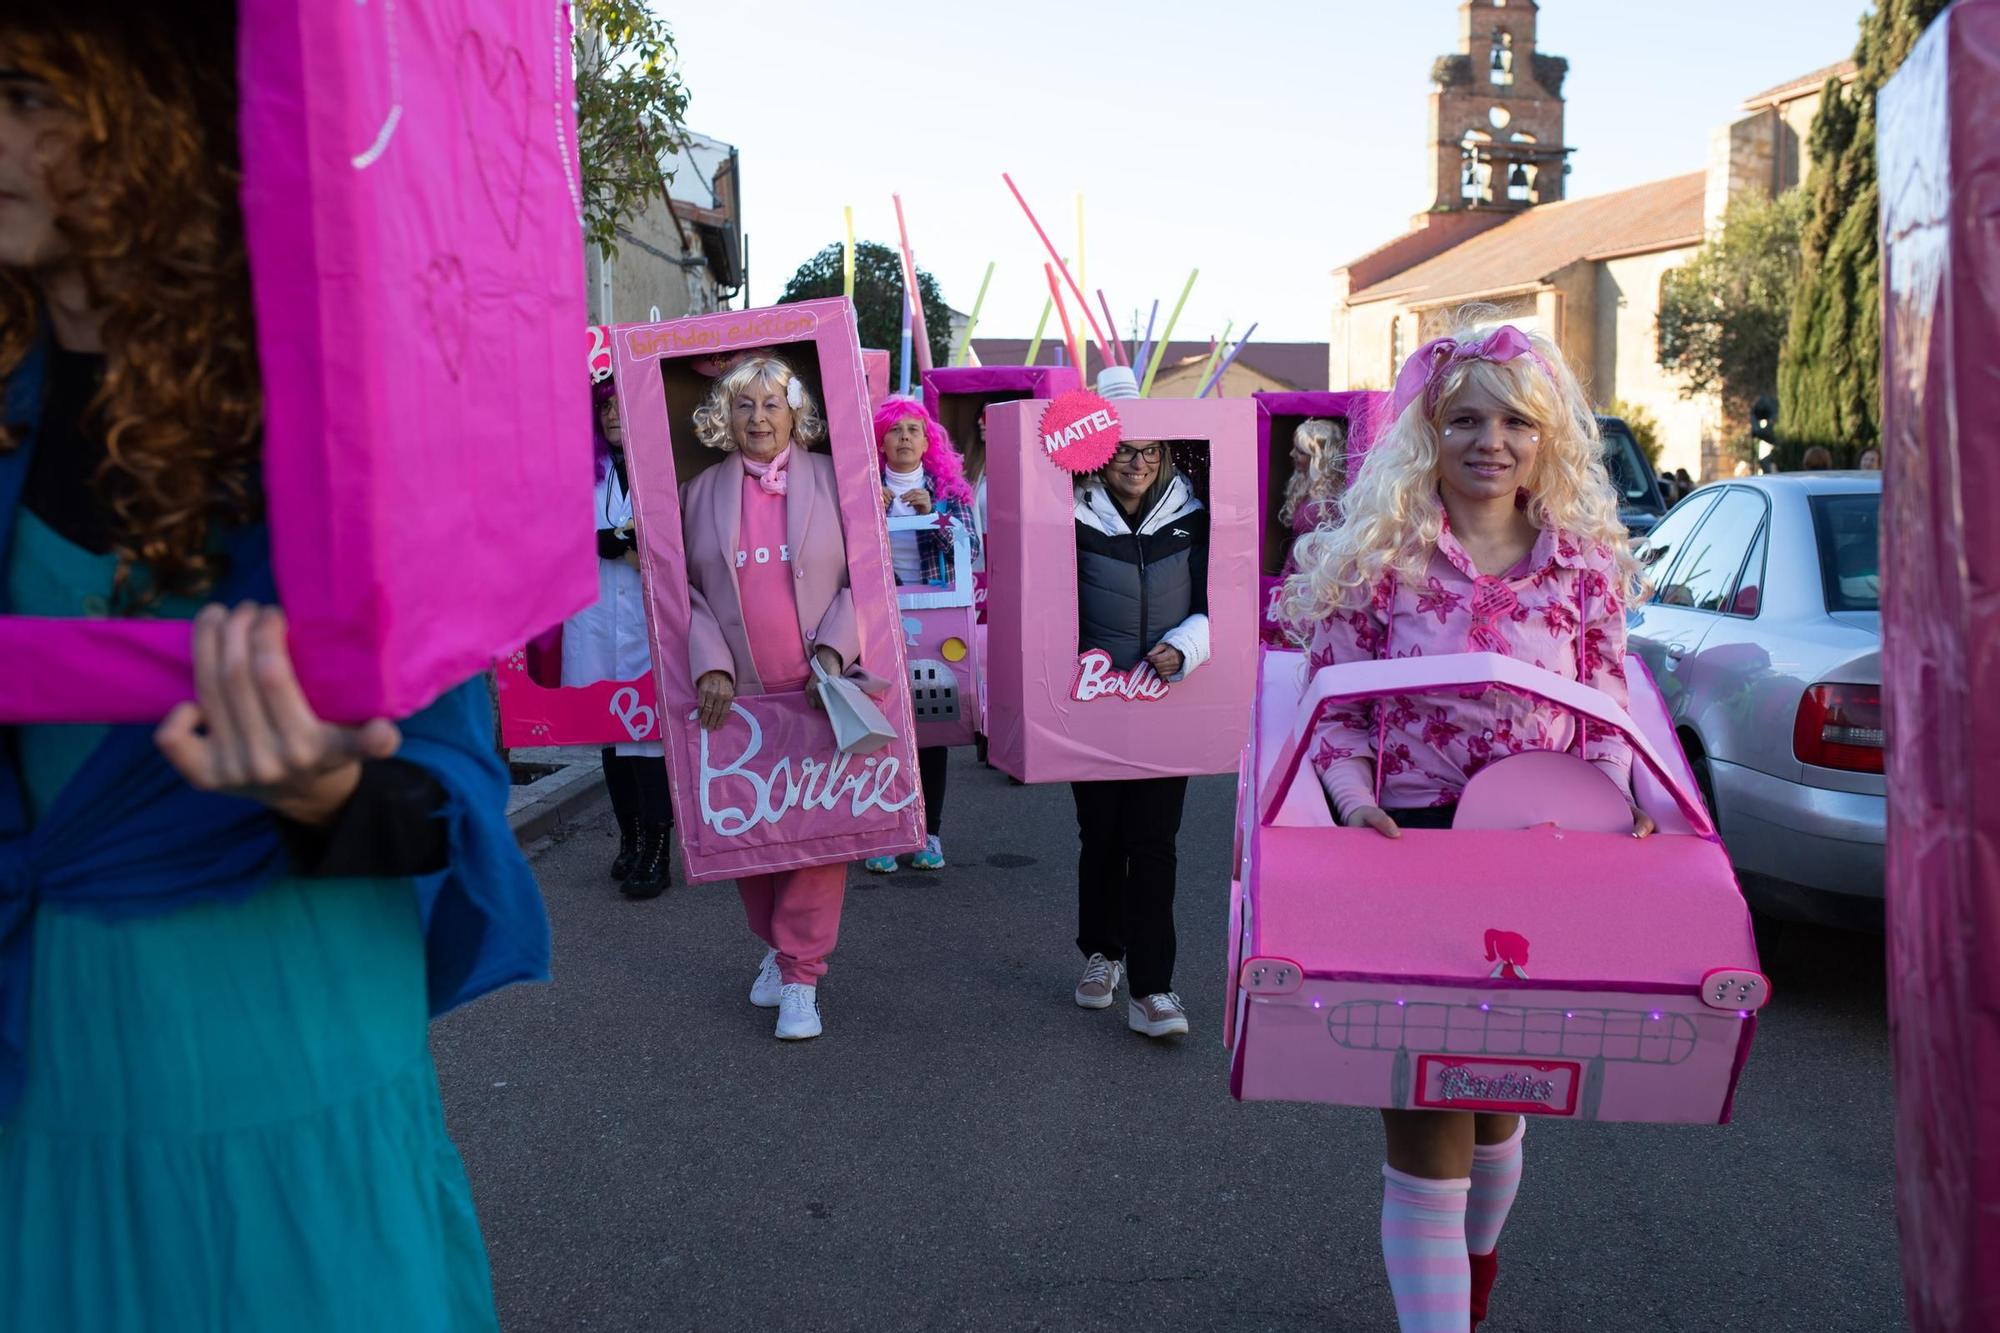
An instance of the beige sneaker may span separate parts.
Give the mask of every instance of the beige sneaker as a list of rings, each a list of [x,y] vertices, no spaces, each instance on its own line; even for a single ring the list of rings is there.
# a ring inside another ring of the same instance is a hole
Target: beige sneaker
[[[1100,953],[1090,955],[1083,977],[1074,992],[1074,1000],[1079,1007],[1095,1010],[1109,1008],[1113,1002],[1116,989],[1123,975],[1123,963],[1110,960]]]
[[[1188,1033],[1189,1025],[1185,1010],[1177,994],[1169,992],[1140,997],[1133,997],[1128,1004],[1128,1028],[1154,1038]]]

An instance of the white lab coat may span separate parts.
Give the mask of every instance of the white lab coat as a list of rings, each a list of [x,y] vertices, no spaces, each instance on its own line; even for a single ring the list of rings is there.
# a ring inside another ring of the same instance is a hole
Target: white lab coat
[[[622,560],[597,560],[600,594],[597,602],[572,616],[565,624],[562,645],[562,684],[566,686],[637,679],[651,671],[651,656],[641,574]],[[595,485],[595,528],[619,528],[633,520],[633,506],[615,468],[607,468],[604,478]],[[621,743],[615,747],[618,754],[662,756],[661,744],[656,742]]]

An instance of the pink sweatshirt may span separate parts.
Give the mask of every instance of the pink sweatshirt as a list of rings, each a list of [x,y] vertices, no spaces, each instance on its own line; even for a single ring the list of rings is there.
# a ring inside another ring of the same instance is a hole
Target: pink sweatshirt
[[[1600,545],[1586,549],[1564,534],[1542,531],[1527,561],[1506,577],[1480,574],[1446,525],[1422,585],[1391,578],[1378,585],[1368,607],[1335,614],[1317,627],[1310,649],[1311,669],[1341,662],[1480,651],[1498,652],[1593,686],[1624,707],[1628,700],[1624,663],[1627,632],[1613,555]],[[1334,706],[1315,731],[1310,760],[1342,818],[1362,804],[1407,809],[1453,804],[1469,778],[1494,759],[1531,749],[1567,750],[1577,747],[1577,718],[1565,710],[1494,688],[1470,695],[1395,697]],[[1631,749],[1624,737],[1587,723],[1581,753],[1625,791],[1630,791]],[[1380,765],[1381,797],[1376,801],[1377,759]]]
[[[769,692],[799,689],[810,676],[799,620],[787,528],[787,496],[765,493],[755,476],[746,472],[743,478],[740,541],[735,560],[745,631],[758,678]]]

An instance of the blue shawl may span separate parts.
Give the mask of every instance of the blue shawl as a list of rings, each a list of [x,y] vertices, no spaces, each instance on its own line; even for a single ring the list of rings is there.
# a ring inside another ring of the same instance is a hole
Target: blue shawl
[[[200,903],[240,901],[289,872],[275,815],[251,800],[195,791],[168,764],[153,742],[151,726],[113,726],[33,829],[9,731],[0,727],[0,1120],[10,1111],[25,1086],[34,913],[44,902],[107,919],[162,914]],[[509,776],[494,750],[489,697],[477,678],[459,686],[401,725],[404,741],[397,757],[425,768],[443,786],[450,853],[446,870],[414,879],[427,949],[429,1002],[433,1016],[516,980],[547,980],[551,940],[539,890],[506,822]],[[26,478],[40,412],[44,353],[38,346],[6,384],[7,421],[28,427],[24,445],[0,456],[0,614],[6,614],[6,577],[17,507]],[[260,525],[230,535],[228,575],[214,590],[215,600],[277,602],[266,533]]]

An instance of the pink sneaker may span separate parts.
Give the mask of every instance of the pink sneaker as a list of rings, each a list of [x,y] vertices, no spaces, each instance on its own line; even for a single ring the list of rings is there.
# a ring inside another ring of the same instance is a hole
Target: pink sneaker
[[[1111,1007],[1117,986],[1123,974],[1122,963],[1110,960],[1101,954],[1091,954],[1085,972],[1074,993],[1076,1005],[1087,1009],[1100,1010]]]
[[[1189,1023],[1183,1006],[1177,994],[1170,992],[1132,998],[1128,1005],[1128,1027],[1147,1036],[1156,1038],[1171,1035],[1185,1035],[1189,1030]]]

